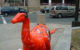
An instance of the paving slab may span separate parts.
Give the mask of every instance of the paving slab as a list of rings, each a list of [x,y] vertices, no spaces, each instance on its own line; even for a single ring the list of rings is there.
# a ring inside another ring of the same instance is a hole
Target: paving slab
[[[20,23],[18,24],[0,24],[0,50],[17,50],[22,48],[21,38],[21,34],[20,33],[22,24]],[[49,23],[45,24],[49,27],[49,29],[57,28],[57,32],[56,30],[55,34],[52,34],[51,41],[51,50],[70,50],[71,36],[71,26],[69,25],[64,25],[54,24]],[[31,23],[30,27],[31,25],[30,29],[31,27],[31,29],[38,24],[34,23]]]

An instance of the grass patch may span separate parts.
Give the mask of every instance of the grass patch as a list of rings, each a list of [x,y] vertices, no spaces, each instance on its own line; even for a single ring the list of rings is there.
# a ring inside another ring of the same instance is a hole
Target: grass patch
[[[77,49],[75,50],[80,50],[80,29],[73,29],[72,32],[72,45]]]

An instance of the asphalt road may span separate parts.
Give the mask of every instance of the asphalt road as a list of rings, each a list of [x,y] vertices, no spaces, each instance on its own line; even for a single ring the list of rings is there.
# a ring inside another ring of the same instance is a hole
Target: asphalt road
[[[74,21],[74,18],[68,18],[70,17],[66,18],[53,18],[48,15],[50,14],[46,14],[45,17],[46,23],[50,23],[61,24],[69,24],[67,25],[71,24],[72,21]],[[37,22],[37,19],[38,15],[36,14],[32,15],[29,15],[29,17],[31,20],[31,22]]]
[[[69,25],[73,22],[71,21],[74,21],[74,18],[70,17],[66,18],[51,18],[48,13],[47,15],[46,13],[45,18],[46,16],[45,20],[46,18],[46,23],[50,23],[61,24],[65,24]],[[11,20],[15,15],[11,16],[6,16],[8,17],[4,16],[6,17],[3,16],[4,19],[4,20],[3,19],[2,18],[0,15],[0,24],[4,24],[4,21],[5,19],[6,23],[9,24]],[[30,22],[32,23],[36,23],[37,21],[37,17],[38,17],[37,13],[31,13],[30,15],[29,13]],[[79,19],[80,21],[80,18]]]

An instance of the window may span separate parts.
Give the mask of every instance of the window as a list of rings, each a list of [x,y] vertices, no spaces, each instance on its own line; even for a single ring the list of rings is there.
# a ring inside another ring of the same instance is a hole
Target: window
[[[6,2],[7,2],[7,0],[3,0]]]
[[[75,8],[70,8],[70,6],[68,10],[75,10]]]
[[[52,3],[62,3],[62,0],[52,0]]]
[[[13,3],[14,2],[22,2],[22,0],[5,0],[5,2]]]
[[[63,8],[61,7],[56,7],[56,10],[61,10]]]
[[[53,10],[54,10],[54,8],[50,9]]]
[[[43,5],[48,5],[48,0],[40,0],[40,4]]]
[[[65,0],[66,4],[67,3],[75,4],[76,0]]]
[[[68,7],[64,7],[60,6],[62,7],[56,7],[56,10],[68,10]]]
[[[62,10],[68,10],[68,7],[62,7]]]

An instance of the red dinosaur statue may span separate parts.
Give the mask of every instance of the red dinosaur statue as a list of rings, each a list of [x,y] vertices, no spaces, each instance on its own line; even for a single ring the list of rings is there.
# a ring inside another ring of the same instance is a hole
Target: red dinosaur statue
[[[49,31],[49,30],[45,25],[41,24],[40,24],[35,27],[30,31],[30,20],[29,19],[26,15],[26,13],[19,13],[10,21],[14,24],[15,23],[22,22],[23,23],[22,28],[21,37],[23,45],[23,50],[50,50],[50,33],[53,33],[57,30],[55,29],[51,31]]]

